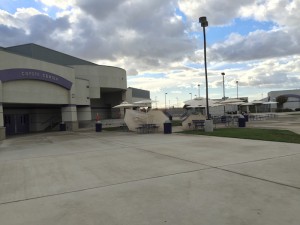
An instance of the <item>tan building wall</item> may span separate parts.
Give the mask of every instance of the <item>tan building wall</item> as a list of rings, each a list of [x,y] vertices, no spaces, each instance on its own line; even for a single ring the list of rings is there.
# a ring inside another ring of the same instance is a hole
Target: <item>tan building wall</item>
[[[78,78],[85,79],[89,80],[90,84],[90,98],[100,98],[101,88],[105,89],[111,89],[109,88],[117,89],[126,90],[127,86],[126,71],[120,68],[107,66],[101,66],[81,65],[73,65],[75,66],[71,66],[75,69],[75,76]]]
[[[79,127],[93,126],[98,113],[101,119],[119,118],[120,114],[119,110],[112,107],[126,100],[131,102],[148,99],[149,92],[143,90],[133,89],[137,93],[133,94],[130,87],[127,93],[127,79],[125,70],[117,67],[99,65],[40,46],[33,44],[24,44],[26,45],[14,46],[7,48],[0,48],[0,140],[4,139],[6,134],[12,134],[41,131],[54,130],[58,130],[64,127],[59,125],[65,125],[66,130],[75,130]]]
[[[61,122],[65,122],[67,130],[74,130],[81,126],[88,126],[94,122],[95,115],[100,112],[102,119],[113,117],[112,106],[118,104],[125,99],[125,94],[127,86],[126,71],[120,68],[107,66],[93,65],[81,65],[63,66],[24,56],[3,50],[0,51],[0,140],[5,137],[5,122],[9,121],[15,123],[28,123],[28,132],[40,131],[50,129],[58,130]],[[10,76],[10,71],[17,72],[19,77],[6,80],[5,79]],[[65,86],[53,81],[53,80],[61,79],[72,85]],[[40,79],[42,76],[46,76],[46,78]]]

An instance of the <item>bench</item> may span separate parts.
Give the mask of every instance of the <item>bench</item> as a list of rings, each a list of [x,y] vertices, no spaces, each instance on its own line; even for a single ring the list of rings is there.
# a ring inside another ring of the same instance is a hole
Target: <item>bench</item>
[[[120,125],[120,129],[123,131],[129,131],[129,130],[126,124],[125,123]]]
[[[204,130],[205,122],[205,120],[192,120],[194,127],[196,130],[200,128],[200,129]]]
[[[137,133],[154,133],[158,131],[159,126],[155,124],[140,124],[140,126],[138,127],[136,127]]]
[[[144,127],[136,127],[137,133],[144,133],[145,130]]]

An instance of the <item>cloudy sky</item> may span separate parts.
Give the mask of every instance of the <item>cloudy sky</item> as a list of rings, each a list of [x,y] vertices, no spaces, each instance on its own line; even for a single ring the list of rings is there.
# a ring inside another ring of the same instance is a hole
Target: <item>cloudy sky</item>
[[[34,43],[100,64],[116,66],[126,69],[128,76],[128,86],[150,90],[152,99],[158,99],[158,106],[165,106],[165,93],[167,93],[167,105],[174,106],[181,106],[182,102],[198,95],[205,96],[205,79],[203,61],[203,33],[199,21],[199,16],[206,16],[209,24],[206,30],[207,40],[208,82],[209,98],[221,98],[223,94],[221,73],[225,71],[225,97],[236,97],[237,93],[236,81],[238,81],[238,96],[248,96],[250,100],[259,99],[266,96],[269,91],[300,88],[300,0],[165,0],[0,0],[0,46],[5,47],[28,43]]]

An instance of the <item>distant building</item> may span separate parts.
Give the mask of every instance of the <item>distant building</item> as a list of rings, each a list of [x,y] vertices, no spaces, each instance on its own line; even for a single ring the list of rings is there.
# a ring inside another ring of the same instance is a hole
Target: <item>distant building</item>
[[[127,89],[126,96],[126,100],[131,103],[132,103],[144,100],[150,100],[150,91],[129,87]],[[151,104],[148,105],[151,106]]]
[[[283,104],[283,109],[287,109],[286,108],[294,110],[297,108],[300,108],[300,89],[295,89],[297,90],[286,90],[276,91],[272,91],[268,93],[268,101],[273,101],[275,102],[277,97],[282,96],[286,96],[287,98],[287,102]],[[278,105],[275,104],[271,105],[272,109],[277,108],[277,106]]]

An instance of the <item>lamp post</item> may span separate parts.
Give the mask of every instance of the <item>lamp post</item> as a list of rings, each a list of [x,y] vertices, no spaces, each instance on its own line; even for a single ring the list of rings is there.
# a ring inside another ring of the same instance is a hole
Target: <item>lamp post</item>
[[[223,99],[225,102],[225,91],[224,78],[225,74],[223,71],[221,74],[223,77]],[[226,106],[224,104],[224,116],[226,111]]]
[[[236,81],[237,91],[237,100],[238,98],[238,81]],[[237,109],[239,112],[239,108],[240,108],[238,104]]]
[[[192,99],[192,93],[189,93],[191,97],[191,101]]]
[[[166,99],[167,93],[165,93],[165,109],[167,109]]]
[[[223,100],[225,100],[225,91],[224,78],[225,74],[223,71],[221,74],[223,77]]]
[[[200,84],[198,84],[198,96],[200,99]]]
[[[237,100],[238,98],[238,81],[236,81],[237,89]]]
[[[208,97],[208,85],[207,72],[207,68],[206,51],[206,38],[205,27],[209,26],[208,25],[208,22],[206,18],[207,17],[200,17],[199,20],[200,25],[201,23],[201,27],[203,27],[204,43],[204,59],[205,71],[205,75],[206,91],[206,109],[207,119],[210,120],[209,110]]]

